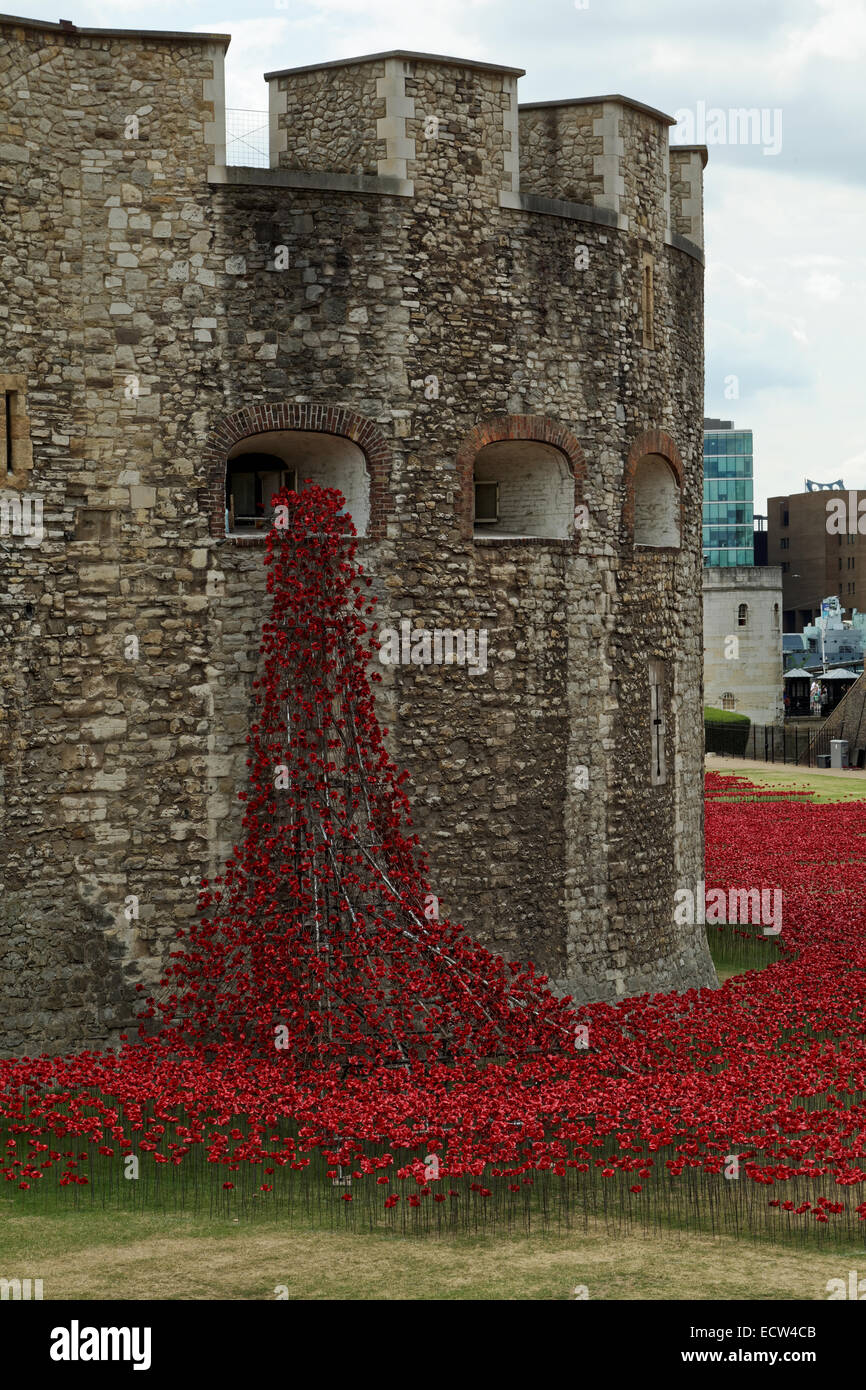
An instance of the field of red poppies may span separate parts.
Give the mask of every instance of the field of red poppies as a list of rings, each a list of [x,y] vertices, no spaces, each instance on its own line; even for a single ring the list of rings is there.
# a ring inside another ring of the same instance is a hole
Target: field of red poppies
[[[706,891],[744,887],[782,891],[783,929],[773,963],[731,979],[721,988],[576,1008],[554,996],[531,966],[506,963],[472,942],[458,925],[440,920],[423,855],[411,831],[404,779],[386,753],[372,698],[373,608],[336,495],[313,489],[284,498],[284,519],[270,534],[267,557],[273,608],[262,634],[263,680],[257,685],[242,844],[214,883],[202,883],[196,926],[181,939],[159,996],[143,1004],[140,1035],[115,1052],[0,1062],[0,1171],[18,1203],[37,1211],[51,1204],[158,1206],[250,1216],[265,1210],[368,1229],[465,1230],[567,1225],[591,1214],[618,1221],[849,1240],[866,1232],[866,1074],[865,805],[814,805],[807,795],[764,794],[743,780],[707,776]]]

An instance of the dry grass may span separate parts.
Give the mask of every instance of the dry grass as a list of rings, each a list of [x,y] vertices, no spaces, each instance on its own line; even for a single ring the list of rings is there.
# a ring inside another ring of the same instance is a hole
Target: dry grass
[[[273,1300],[280,1285],[292,1300],[573,1300],[577,1286],[584,1286],[591,1300],[824,1300],[827,1281],[858,1267],[857,1252],[795,1248],[667,1231],[651,1235],[611,1236],[599,1222],[570,1235],[447,1240],[400,1238],[385,1234],[357,1235],[258,1224],[241,1226],[182,1217],[93,1213],[54,1217],[15,1217],[4,1220],[0,1276],[42,1277],[46,1300]]]

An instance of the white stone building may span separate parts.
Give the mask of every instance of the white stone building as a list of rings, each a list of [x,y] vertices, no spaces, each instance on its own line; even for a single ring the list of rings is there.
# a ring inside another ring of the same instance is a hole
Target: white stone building
[[[765,725],[780,724],[784,718],[782,663],[782,570],[778,566],[703,568],[704,662],[704,705],[745,714],[754,723]]]

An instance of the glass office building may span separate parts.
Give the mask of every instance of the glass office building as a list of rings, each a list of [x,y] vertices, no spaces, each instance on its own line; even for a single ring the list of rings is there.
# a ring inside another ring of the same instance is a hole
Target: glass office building
[[[736,430],[732,421],[704,419],[703,563],[706,567],[754,566],[753,514],[753,443],[751,430]]]

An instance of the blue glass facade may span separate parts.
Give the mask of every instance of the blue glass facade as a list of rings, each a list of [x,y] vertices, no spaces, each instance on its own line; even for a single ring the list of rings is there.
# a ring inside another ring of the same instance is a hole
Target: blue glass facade
[[[731,429],[705,429],[704,439],[703,562],[705,566],[729,567],[754,564],[753,515],[753,440],[751,430]]]

